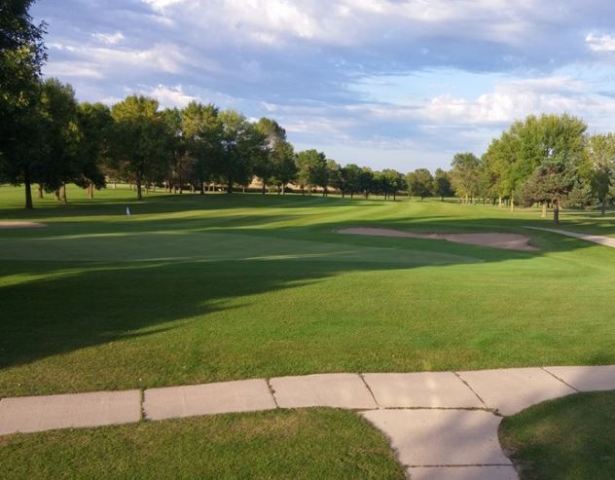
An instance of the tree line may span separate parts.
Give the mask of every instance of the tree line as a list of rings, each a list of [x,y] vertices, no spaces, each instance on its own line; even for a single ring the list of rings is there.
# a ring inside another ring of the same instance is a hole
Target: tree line
[[[455,155],[450,173],[453,188],[462,201],[470,203],[480,200],[501,206],[508,205],[513,212],[516,205],[528,206],[541,205],[543,218],[547,215],[547,209],[552,208],[554,222],[558,223],[560,206],[586,207],[599,202],[603,216],[615,197],[615,135],[611,133],[592,135],[587,134],[587,125],[579,118],[566,114],[560,115],[544,114],[539,116],[530,115],[524,120],[515,122],[497,138],[493,139],[486,152],[479,158],[471,153],[462,153]]]
[[[424,169],[405,175],[393,169],[378,171],[352,164],[342,166],[314,148],[296,153],[284,130],[274,119],[265,118],[252,122],[235,110],[221,110],[214,105],[192,101],[184,108],[160,108],[156,99],[140,95],[131,95],[110,107],[101,103],[77,102],[72,86],[52,78],[39,81],[34,108],[29,109],[27,137],[20,136],[2,141],[0,179],[25,186],[26,208],[32,208],[32,186],[37,184],[39,198],[46,192],[54,192],[59,200],[66,202],[66,185],[72,183],[87,189],[92,197],[95,189],[103,188],[108,180],[126,182],[134,185],[138,199],[142,198],[144,190],[159,186],[180,194],[187,189],[204,193],[207,189],[222,186],[230,194],[236,186],[248,186],[256,176],[260,182],[263,194],[272,186],[283,195],[289,183],[304,193],[321,192],[324,197],[332,190],[348,196],[378,194],[391,199],[408,189],[422,197],[431,195],[432,187],[428,186],[429,194],[418,187],[423,180]],[[448,186],[438,191],[442,196],[449,196],[452,192]]]

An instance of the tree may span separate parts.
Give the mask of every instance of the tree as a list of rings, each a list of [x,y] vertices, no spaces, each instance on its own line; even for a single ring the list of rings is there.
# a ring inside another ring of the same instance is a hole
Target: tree
[[[115,162],[135,181],[138,199],[142,200],[142,187],[145,182],[151,182],[164,176],[169,153],[168,149],[170,132],[161,115],[158,111],[158,102],[154,99],[139,95],[133,95],[112,106],[111,114],[115,122],[113,132]]]
[[[182,128],[182,118],[180,110],[176,108],[167,108],[160,111],[160,117],[166,128],[167,132],[166,139],[167,143],[165,147],[169,154],[168,167],[166,172],[167,182],[169,189],[174,186],[174,190],[182,194],[184,185],[188,182],[192,184],[192,176],[195,160],[186,153],[186,144]]]
[[[576,171],[574,163],[570,158],[560,157],[551,160],[540,165],[530,177],[524,185],[524,197],[531,202],[551,202],[553,205],[553,219],[555,224],[559,224],[559,210],[561,201],[572,191],[575,185]]]
[[[266,150],[264,154],[258,157],[254,165],[254,174],[262,181],[262,194],[266,193],[267,184],[275,174],[274,156],[278,146],[286,141],[286,131],[274,120],[263,117],[254,125],[258,132],[264,137]]]
[[[452,189],[451,183],[450,176],[447,172],[442,169],[438,168],[435,172],[434,179],[434,193],[440,197],[441,201],[443,201],[445,197],[453,196],[454,193]]]
[[[249,183],[253,170],[253,166],[261,160],[262,156],[266,154],[265,137],[241,114],[232,110],[227,110],[220,113],[220,119],[222,123],[222,152],[221,161],[218,166],[217,172],[227,185],[227,193],[232,193],[234,182],[243,185]]]
[[[342,194],[348,193],[352,199],[355,193],[361,192],[361,179],[362,171],[360,167],[355,164],[349,164],[341,168],[342,186]]]
[[[31,185],[35,181],[36,171],[40,166],[42,159],[38,152],[39,121],[37,109],[40,96],[40,69],[46,58],[46,54],[43,42],[43,35],[45,31],[45,23],[35,25],[28,12],[34,0],[4,1],[0,10],[0,120],[0,177],[13,184],[23,184],[25,188],[25,208],[33,209]]]
[[[339,191],[343,191],[344,185],[342,174],[341,166],[334,160],[328,158],[326,167],[327,173],[327,186],[330,186]],[[327,188],[325,186],[325,193],[327,192]]]
[[[89,162],[79,157],[79,147],[84,140],[79,129],[77,104],[73,88],[69,85],[52,78],[44,81],[41,86],[41,97],[39,102],[40,140],[39,151],[43,158],[37,175],[39,183],[43,186],[46,191],[55,191],[57,198],[67,203],[65,183],[75,182],[85,187],[86,181],[84,171],[90,166]],[[104,181],[96,173],[91,171],[90,173],[97,182]]]
[[[613,187],[615,186],[614,175],[615,177],[615,134],[610,133],[606,135],[596,135],[589,137],[587,145],[587,155],[593,170],[591,184],[594,192],[601,205],[601,213],[605,216],[607,203],[614,195]]]
[[[373,191],[375,184],[375,177],[374,173],[371,169],[367,167],[363,167],[360,174],[359,179],[359,191],[363,193],[365,199],[368,199],[369,193]]]
[[[325,154],[313,149],[304,151],[298,153],[296,158],[298,173],[298,179],[303,191],[303,189],[307,185],[311,193],[312,188],[318,186],[323,187],[323,196],[327,185],[327,163]]]
[[[282,194],[286,194],[286,185],[294,181],[297,176],[297,165],[295,161],[295,156],[293,147],[287,140],[276,144],[273,148],[271,154],[272,169],[273,171],[271,179],[272,182],[278,185],[278,192]]]
[[[200,192],[204,193],[205,188],[204,184],[212,179],[221,162],[222,154],[222,143],[223,127],[218,108],[211,104],[204,105],[192,100],[181,112],[181,128],[185,144],[187,156],[194,160],[193,169],[194,180],[198,184]]]
[[[420,168],[406,175],[408,190],[410,196],[419,196],[422,201],[425,197],[429,197],[433,195],[434,178],[429,170],[424,168]]]
[[[452,169],[450,173],[451,179],[451,183],[457,195],[463,198],[465,203],[468,203],[471,198],[472,202],[478,191],[479,183],[479,171],[480,161],[473,153],[459,153],[454,156],[452,164]]]
[[[584,133],[586,129],[586,125],[578,119],[569,115],[542,115],[538,117],[533,115],[528,117],[523,121],[517,121],[497,139],[493,141],[483,158],[484,163],[493,183],[489,189],[500,196],[509,196],[511,209],[514,210],[515,196],[524,189],[524,184],[540,165],[559,155],[566,155],[576,158],[576,162],[581,162],[584,145]],[[584,176],[584,171],[580,167],[579,174]]]
[[[77,116],[80,138],[78,149],[79,172],[82,178],[76,180],[77,184],[83,185],[88,188],[90,198],[92,198],[94,188],[102,188],[105,184],[105,176],[102,170],[110,160],[110,146],[113,123],[109,107],[100,103],[89,103],[85,102],[78,105]]]

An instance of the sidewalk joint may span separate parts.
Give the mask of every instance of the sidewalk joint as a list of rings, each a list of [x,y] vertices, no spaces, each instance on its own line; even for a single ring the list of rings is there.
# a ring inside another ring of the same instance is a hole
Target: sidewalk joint
[[[371,388],[365,379],[363,373],[358,373],[358,374],[371,396],[374,402],[378,409],[384,408],[380,406]]]
[[[568,383],[561,378],[556,375],[545,367],[538,367],[554,378],[572,389],[576,392],[580,392],[582,391],[573,386]]]

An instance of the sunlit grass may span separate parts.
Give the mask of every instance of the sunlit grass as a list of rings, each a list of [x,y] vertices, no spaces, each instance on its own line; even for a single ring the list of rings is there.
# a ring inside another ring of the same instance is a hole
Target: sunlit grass
[[[410,371],[505,367],[526,365],[615,363],[615,333],[610,306],[615,295],[615,250],[524,227],[549,225],[536,210],[509,211],[488,205],[463,206],[453,201],[392,201],[293,195],[174,195],[153,192],[142,202],[134,202],[134,193],[127,189],[100,191],[92,202],[78,189],[70,188],[68,208],[47,197],[32,213],[21,209],[22,191],[11,187],[0,187],[0,219],[36,220],[48,225],[41,229],[0,230],[0,298],[2,330],[0,337],[0,396],[9,395],[155,386],[268,376],[339,371]],[[436,240],[339,235],[335,230],[350,226],[374,226],[430,232],[513,232],[529,234],[537,252],[515,252]],[[561,228],[582,228],[606,234],[615,232],[615,222],[587,213],[570,212]],[[130,205],[132,216],[125,216],[125,206]]]

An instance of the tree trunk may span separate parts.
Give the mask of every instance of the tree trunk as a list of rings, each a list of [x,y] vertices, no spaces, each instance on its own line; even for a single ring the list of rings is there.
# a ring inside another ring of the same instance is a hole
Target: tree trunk
[[[393,201],[396,201],[396,193],[394,190],[393,195]]]
[[[498,207],[501,208],[502,208],[502,198],[501,194],[498,198]]]
[[[545,201],[546,202],[542,202],[542,207],[541,218],[546,218],[547,216],[547,202]]]
[[[555,199],[553,203],[553,219],[555,224],[559,224],[559,199]]]
[[[205,182],[200,182],[200,189],[199,191],[201,195],[204,195],[205,191]]]
[[[63,184],[60,190],[61,194],[61,199],[65,205],[66,204],[67,204],[66,185],[67,184]]]
[[[25,209],[33,209],[33,205],[31,187],[30,173],[28,167],[25,167],[24,172],[25,199]]]
[[[350,198],[352,201],[353,198],[354,192],[351,191],[350,194]]]
[[[137,199],[141,201],[143,197],[142,192],[141,179],[141,175],[137,173],[136,180]]]
[[[227,184],[227,193],[230,194],[232,193],[233,189],[233,185],[232,180],[229,179],[228,183]]]
[[[262,182],[262,195],[266,195],[266,184],[264,180]]]
[[[510,205],[510,211],[513,212],[515,211],[515,206],[514,199],[511,194]]]
[[[88,186],[88,194],[90,199],[93,199],[94,197],[94,186],[91,182]]]
[[[606,213],[607,201],[606,195],[602,200],[601,211],[601,215],[604,216],[605,216]]]

